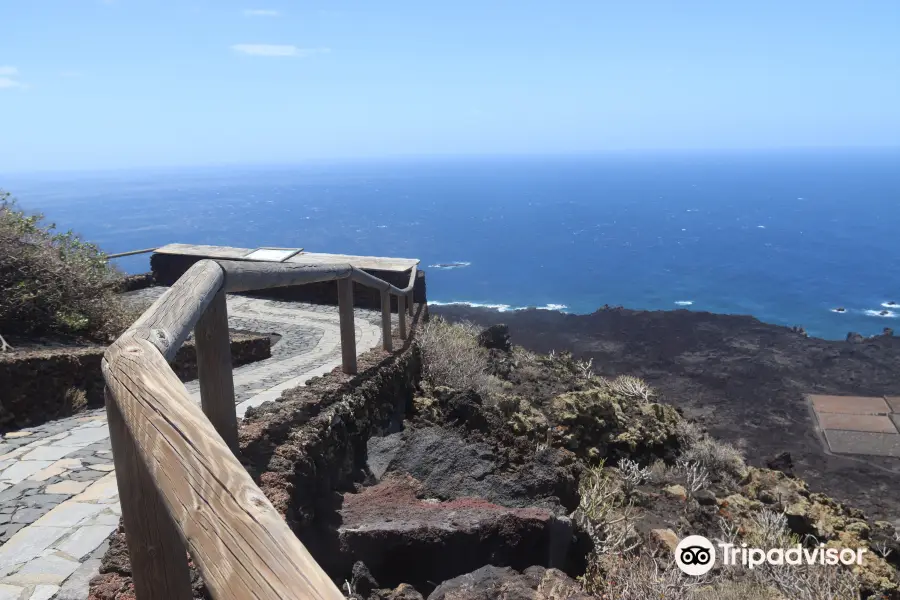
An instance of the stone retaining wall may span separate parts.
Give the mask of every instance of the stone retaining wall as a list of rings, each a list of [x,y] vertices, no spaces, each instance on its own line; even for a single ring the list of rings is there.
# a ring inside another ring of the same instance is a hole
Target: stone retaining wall
[[[36,426],[51,420],[68,416],[84,410],[103,406],[103,380],[100,364],[106,348],[102,346],[76,348],[66,347],[26,352],[17,352],[0,355],[0,432]],[[232,360],[235,367],[271,357],[271,338],[267,335],[232,333]],[[197,378],[196,352],[190,339],[177,353],[173,366],[175,372],[184,382]]]
[[[289,301],[334,305],[338,303],[336,282],[330,281],[256,291],[251,294],[254,296]],[[150,261],[155,285],[170,286],[195,263],[199,261],[200,257],[160,254],[152,254]],[[380,309],[380,292],[373,288],[356,284],[354,288],[354,305],[361,308]],[[367,273],[386,281],[399,288],[405,288],[409,282],[409,274],[390,271],[367,270]],[[413,292],[415,303],[422,304],[426,302],[425,272],[420,270],[417,274]],[[392,310],[396,311],[396,298],[392,296]]]

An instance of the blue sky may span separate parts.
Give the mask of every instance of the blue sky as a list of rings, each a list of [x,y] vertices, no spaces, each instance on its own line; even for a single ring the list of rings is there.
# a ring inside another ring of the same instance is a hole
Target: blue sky
[[[900,1],[765,0],[653,1],[392,1],[345,3],[207,0],[0,0],[0,171],[11,171],[268,162],[426,154],[587,153],[627,150],[873,146],[900,145]]]

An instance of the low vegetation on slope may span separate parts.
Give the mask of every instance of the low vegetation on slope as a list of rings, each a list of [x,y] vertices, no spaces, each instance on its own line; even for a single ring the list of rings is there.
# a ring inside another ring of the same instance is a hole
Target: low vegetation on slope
[[[591,364],[573,360],[569,354],[538,355],[511,346],[504,325],[482,331],[471,325],[451,325],[438,318],[427,324],[419,338],[425,377],[421,396],[415,399],[413,420],[428,425],[452,422],[481,440],[493,440],[508,464],[526,464],[548,448],[569,456],[579,472],[576,504],[565,508],[588,547],[578,581],[584,593],[597,598],[621,599],[670,598],[677,600],[747,599],[822,599],[899,598],[900,545],[893,525],[869,520],[863,513],[808,489],[804,481],[794,478],[789,467],[777,470],[748,467],[739,449],[710,437],[655,394],[643,381],[632,377],[605,379],[594,375]],[[680,538],[699,534],[711,540],[766,549],[796,546],[865,549],[862,566],[802,565],[763,566],[755,568],[718,566],[702,577],[685,576],[676,566],[673,553]],[[580,597],[570,590],[563,596],[540,595],[540,585],[530,598]],[[469,587],[486,580],[484,574],[467,579]],[[452,598],[481,598],[473,593]]]
[[[120,273],[110,266],[101,251],[72,232],[58,232],[53,224],[45,222],[42,215],[30,215],[18,208],[8,193],[0,191],[0,317],[0,333],[9,336],[72,335],[103,341],[115,336],[127,325],[127,317],[115,293],[115,284],[121,277]]]

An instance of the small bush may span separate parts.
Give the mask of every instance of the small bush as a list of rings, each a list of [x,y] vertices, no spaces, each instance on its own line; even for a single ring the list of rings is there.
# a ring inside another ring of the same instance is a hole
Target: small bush
[[[707,434],[698,426],[691,422],[683,421],[679,424],[677,433],[679,441],[683,450],[681,458],[686,461],[700,464],[711,474],[723,478],[730,477],[740,479],[746,475],[747,467],[742,453],[735,447],[728,443],[716,440]]]
[[[636,557],[617,554],[604,557],[596,563],[591,565],[582,580],[584,589],[600,598],[620,600],[646,600],[650,599],[687,600],[693,598],[692,590],[702,584],[704,578],[695,578],[689,579],[681,573],[672,559],[643,556]]]
[[[621,375],[612,380],[606,382],[606,385],[611,392],[618,396],[629,399],[647,402],[656,394],[648,384],[639,378],[627,375]]]
[[[486,400],[492,400],[500,390],[496,378],[489,375],[489,352],[479,345],[477,339],[481,330],[476,325],[466,322],[452,324],[440,318],[432,318],[422,329],[417,337],[417,343],[422,351],[423,359],[424,377],[434,386],[445,386],[457,389],[471,389],[477,392]]]
[[[120,333],[128,325],[128,318],[116,296],[113,286],[122,275],[108,264],[103,253],[94,245],[86,242],[72,232],[59,233],[53,224],[44,223],[41,214],[29,215],[18,209],[8,193],[0,192],[0,311],[0,332],[21,335],[57,333],[80,335],[104,341]]]
[[[718,441],[711,437],[705,436],[698,442],[686,450],[682,456],[684,460],[700,464],[710,473],[720,475],[730,475],[741,479],[747,473],[747,467],[742,454],[738,449],[727,443]]]

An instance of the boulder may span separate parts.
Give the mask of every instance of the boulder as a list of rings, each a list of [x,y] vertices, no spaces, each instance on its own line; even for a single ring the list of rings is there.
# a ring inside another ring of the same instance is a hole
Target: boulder
[[[406,582],[422,590],[431,581],[443,581],[487,564],[523,568],[535,564],[544,564],[572,539],[572,529],[547,510],[536,508],[506,508],[478,498],[465,498],[444,502],[416,497],[423,495],[422,485],[412,477],[397,475],[358,493],[344,494],[340,514],[341,523],[337,530],[339,551],[343,564],[352,564],[362,560],[376,580],[391,586]]]
[[[444,582],[429,595],[427,600],[495,600],[499,598],[506,600],[591,600],[593,597],[584,592],[579,584],[562,572],[555,569],[546,569],[542,567],[531,567],[520,573],[512,569],[488,565],[470,573],[464,574]]]
[[[709,490],[703,489],[695,492],[693,496],[696,501],[701,505],[708,506],[713,506],[717,504],[717,499],[714,493]]]
[[[846,341],[852,344],[859,344],[865,342],[865,338],[860,334],[856,332],[849,332],[847,335]]]
[[[677,484],[666,486],[663,491],[673,497],[683,500],[687,500],[687,494],[686,490],[683,485]]]
[[[370,596],[368,600],[424,600],[422,595],[414,588],[408,584],[402,583],[394,589],[385,589],[377,590]]]
[[[650,538],[652,543],[658,548],[673,554],[675,551],[679,542],[679,537],[670,529],[666,528],[664,529],[654,529],[650,531]]]
[[[500,350],[507,352],[511,351],[511,346],[508,326],[504,324],[498,324],[489,327],[482,331],[478,337],[478,344],[484,348]]]
[[[772,458],[766,461],[766,466],[770,469],[780,471],[785,474],[792,477],[795,475],[793,470],[794,466],[790,452],[781,452]]]
[[[420,481],[424,493],[431,497],[446,499],[477,497],[508,507],[542,506],[561,516],[572,509],[578,504],[577,486],[578,476],[576,463],[571,453],[553,448],[538,449],[522,466],[507,465],[491,445],[481,442],[474,443],[467,440],[457,431],[434,427],[408,429],[385,437],[372,437],[368,442],[368,465],[373,475],[380,480],[392,473],[408,474]]]

